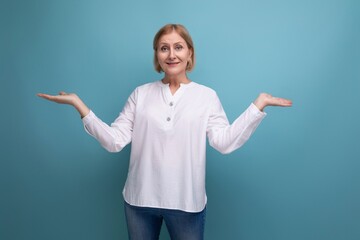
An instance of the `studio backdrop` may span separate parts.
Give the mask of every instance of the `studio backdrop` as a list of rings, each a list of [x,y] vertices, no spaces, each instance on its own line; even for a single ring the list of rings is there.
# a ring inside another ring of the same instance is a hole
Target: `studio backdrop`
[[[118,115],[131,92],[139,85],[161,79],[163,75],[156,73],[153,67],[152,40],[158,29],[168,23],[180,23],[187,27],[195,42],[196,66],[188,78],[216,90],[230,121],[236,119],[262,91],[293,100],[293,108],[266,108],[267,116],[249,141],[241,149],[224,156],[208,146],[207,155],[206,183],[208,198],[205,240],[234,239],[259,240],[360,240],[360,159],[359,128],[360,55],[360,2],[356,0],[269,0],[148,1],[96,0],[2,0],[0,4],[1,155],[0,160],[0,240],[72,240],[127,239],[122,192],[127,173],[131,144],[119,153],[108,153],[90,136],[85,132],[79,115],[73,108],[43,100],[35,95],[40,92],[55,94],[61,91],[77,93],[102,120],[110,124]],[[160,239],[170,239],[164,227]]]

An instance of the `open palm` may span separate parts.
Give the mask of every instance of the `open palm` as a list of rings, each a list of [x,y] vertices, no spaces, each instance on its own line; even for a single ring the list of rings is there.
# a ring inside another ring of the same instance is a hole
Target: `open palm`
[[[72,93],[67,93],[62,91],[57,95],[52,95],[40,93],[36,95],[40,97],[41,97],[50,101],[51,101],[62,104],[67,104],[74,105],[75,101],[79,98],[78,97],[76,94]]]
[[[269,94],[265,93],[261,93],[258,97],[254,102],[254,103],[261,111],[267,106],[275,106],[288,107],[292,106],[292,101],[284,98],[275,97]]]

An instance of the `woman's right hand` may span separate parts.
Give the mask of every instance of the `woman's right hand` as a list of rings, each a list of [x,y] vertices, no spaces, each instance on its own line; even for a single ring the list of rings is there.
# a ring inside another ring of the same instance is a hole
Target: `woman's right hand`
[[[57,95],[51,95],[42,93],[38,93],[37,96],[41,97],[50,101],[56,102],[56,103],[73,105],[73,107],[75,103],[79,98],[76,94],[72,93],[68,94],[68,93],[62,91]]]
[[[41,93],[39,93],[36,95],[47,100],[55,102],[61,104],[66,104],[74,106],[80,114],[82,118],[87,115],[90,111],[90,110],[82,101],[76,94],[72,93],[67,93],[62,91],[57,95],[52,95]]]

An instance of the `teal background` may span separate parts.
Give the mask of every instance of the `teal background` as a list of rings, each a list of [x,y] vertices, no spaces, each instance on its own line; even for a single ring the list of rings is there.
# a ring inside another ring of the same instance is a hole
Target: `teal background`
[[[183,23],[191,33],[196,47],[197,65],[189,77],[194,81],[215,88],[231,122],[262,92],[293,99],[293,108],[267,108],[267,116],[249,142],[241,149],[229,155],[222,155],[209,147],[207,154],[207,175],[208,209],[205,234],[207,239],[285,240],[360,239],[360,147],[359,143],[360,37],[360,2],[355,0],[271,0],[165,1],[31,0],[0,0],[1,153],[0,168],[0,240],[34,239],[127,239],[121,192],[126,178],[130,146],[116,154],[108,153],[84,131],[78,113],[70,107],[49,102],[36,97],[36,93],[42,92],[54,94],[61,90],[77,93],[100,118],[109,123],[118,115],[131,92],[136,86],[162,78],[153,69],[152,39],[157,30],[167,22]],[[169,239],[164,227],[160,239]]]

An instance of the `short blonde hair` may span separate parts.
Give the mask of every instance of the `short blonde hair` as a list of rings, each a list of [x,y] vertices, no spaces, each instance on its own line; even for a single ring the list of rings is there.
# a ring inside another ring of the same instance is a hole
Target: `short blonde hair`
[[[168,24],[164,26],[156,33],[156,34],[153,41],[154,57],[154,64],[155,70],[159,73],[163,71],[158,61],[157,54],[158,46],[160,38],[164,35],[170,33],[174,31],[180,35],[185,41],[187,45],[187,46],[192,53],[191,57],[188,63],[187,64],[186,71],[190,71],[194,68],[195,62],[195,51],[193,42],[191,37],[189,33],[185,27],[183,25],[179,24]]]

